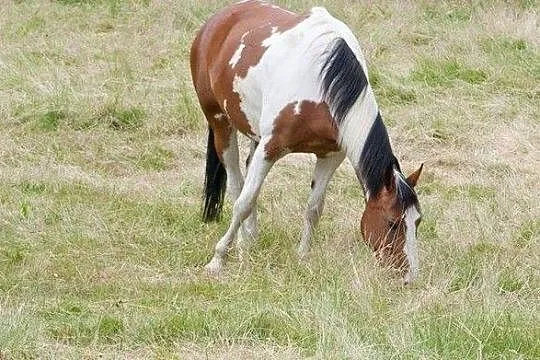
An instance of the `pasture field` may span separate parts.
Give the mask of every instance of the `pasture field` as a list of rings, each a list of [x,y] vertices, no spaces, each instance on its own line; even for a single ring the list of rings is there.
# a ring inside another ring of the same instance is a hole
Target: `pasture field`
[[[282,0],[274,2],[300,12],[320,4],[348,24],[359,38],[369,64],[369,74],[398,158],[407,174],[425,162],[425,170],[417,188],[424,215],[419,231],[421,274],[415,285],[404,287],[376,263],[357,230],[364,205],[362,191],[349,164],[340,167],[330,185],[324,213],[308,261],[300,264],[295,256],[315,158],[307,155],[290,156],[279,162],[270,173],[259,201],[260,237],[247,264],[240,264],[234,248],[219,280],[206,276],[202,268],[212,255],[214,245],[228,225],[232,205],[227,201],[222,222],[203,225],[200,218],[207,126],[196,101],[189,73],[189,46],[200,24],[229,0],[203,0],[0,0],[0,359],[94,358],[117,359],[295,358],[340,359],[540,359],[540,38],[537,1],[428,1]]]

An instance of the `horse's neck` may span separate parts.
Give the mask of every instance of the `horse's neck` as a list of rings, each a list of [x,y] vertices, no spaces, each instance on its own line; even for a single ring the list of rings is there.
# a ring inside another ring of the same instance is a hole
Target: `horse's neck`
[[[386,128],[378,111],[373,115],[373,109],[377,109],[370,104],[370,103],[366,104],[364,100],[365,107],[355,114],[352,112],[339,128],[341,145],[347,155],[363,188],[367,197],[377,194],[381,189],[387,175],[395,169],[399,169],[399,165],[393,154],[388,134]],[[366,96],[372,95],[371,88],[368,86]],[[352,118],[355,115],[356,119]]]

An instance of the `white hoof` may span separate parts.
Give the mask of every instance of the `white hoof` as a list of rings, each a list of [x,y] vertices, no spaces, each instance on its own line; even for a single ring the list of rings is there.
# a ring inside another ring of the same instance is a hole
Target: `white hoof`
[[[300,261],[303,261],[307,259],[309,254],[309,248],[304,247],[300,246],[297,251],[298,256]]]
[[[409,285],[413,283],[417,276],[415,275],[417,274],[412,273],[409,271],[407,271],[403,278],[403,281],[404,285]]]
[[[205,267],[206,272],[212,275],[218,275],[222,269],[223,263],[221,259],[214,256],[212,259]]]

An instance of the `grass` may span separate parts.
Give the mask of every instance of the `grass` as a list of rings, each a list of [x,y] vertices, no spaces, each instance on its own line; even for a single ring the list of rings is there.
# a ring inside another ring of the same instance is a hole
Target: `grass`
[[[202,270],[217,240],[226,230],[232,207],[228,202],[222,223],[203,224],[199,217],[207,129],[189,80],[189,46],[199,25],[228,1],[63,0],[59,1],[17,1],[4,4],[0,13],[0,243],[0,358],[356,358],[453,359],[478,358],[539,359],[540,279],[538,274],[540,230],[538,196],[539,93],[538,6],[536,1],[363,2],[347,0],[284,0],[275,2],[299,11],[322,4],[352,27],[359,38],[370,65],[369,75],[400,161],[407,172],[426,162],[418,190],[425,216],[419,231],[422,276],[414,286],[402,287],[385,270],[378,267],[359,237],[358,224],[363,205],[362,192],[349,165],[341,166],[330,185],[326,207],[308,262],[299,264],[294,249],[299,239],[313,157],[287,157],[272,170],[259,201],[260,237],[247,264],[239,263],[234,248],[220,280],[207,277]]]
[[[431,86],[449,86],[458,80],[471,84],[479,84],[487,80],[487,74],[481,70],[464,67],[459,61],[453,59],[451,60],[440,61],[426,60],[422,61],[417,68],[411,75],[412,80],[423,82]]]

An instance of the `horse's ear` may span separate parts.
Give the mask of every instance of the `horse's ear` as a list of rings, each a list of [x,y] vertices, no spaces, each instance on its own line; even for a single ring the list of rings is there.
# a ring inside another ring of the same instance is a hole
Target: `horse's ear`
[[[423,164],[424,166],[423,162],[420,167],[414,172],[408,176],[406,180],[408,184],[412,187],[415,187],[422,171],[423,169]]]

